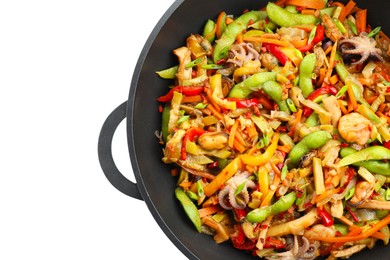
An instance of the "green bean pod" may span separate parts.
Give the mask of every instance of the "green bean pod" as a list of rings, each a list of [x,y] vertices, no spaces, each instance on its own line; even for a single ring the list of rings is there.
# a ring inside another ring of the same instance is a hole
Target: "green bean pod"
[[[330,133],[326,131],[322,130],[318,130],[310,133],[304,137],[303,137],[301,141],[294,146],[291,150],[288,156],[290,160],[288,167],[290,169],[298,166],[301,159],[305,154],[309,152],[313,149],[317,149],[319,148],[328,142],[332,137]]]
[[[275,101],[278,105],[280,110],[286,112],[290,113],[290,110],[287,104],[287,102],[286,100],[282,100],[283,96],[283,90],[279,83],[276,82],[271,80],[264,83],[262,87],[263,91]]]
[[[296,199],[296,193],[293,191],[288,194],[281,197],[273,204],[269,206],[255,209],[249,212],[246,217],[249,222],[254,223],[260,223],[266,219],[269,216],[278,214],[288,210],[294,203]]]
[[[216,24],[213,20],[209,19],[206,23],[203,30],[203,37],[206,38],[211,44],[215,39],[215,28]]]
[[[163,107],[162,118],[161,129],[162,133],[162,137],[165,143],[166,141],[167,143],[167,138],[169,133],[168,132],[168,126],[169,122],[170,114],[171,109],[169,104],[165,104],[164,109]]]
[[[216,63],[223,58],[225,58],[229,49],[232,44],[236,41],[237,35],[247,28],[249,22],[256,22],[263,19],[267,19],[267,13],[264,11],[250,11],[243,14],[237,18],[231,23],[227,26],[224,32],[221,36],[216,42],[216,44],[213,55],[213,59],[215,63]]]
[[[369,161],[362,161],[354,163],[352,165],[366,168],[366,169],[372,173],[386,176],[390,176],[390,163],[380,160],[371,160]],[[340,154],[343,158],[349,155],[357,152],[357,150],[356,150],[351,147],[345,147],[340,150]]]
[[[176,197],[180,202],[183,207],[184,210],[196,228],[198,232],[201,232],[201,226],[202,224],[199,212],[196,206],[191,200],[182,188],[179,187],[175,189],[175,195]]]
[[[316,24],[318,20],[318,18],[313,15],[309,14],[306,14],[292,13],[285,9],[271,2],[270,1],[267,5],[266,10],[270,20],[282,27],[289,27],[297,25],[308,24]]]
[[[312,81],[312,75],[314,71],[316,63],[316,55],[313,53],[310,54],[305,56],[302,60],[299,69],[300,70],[299,77],[299,86],[302,91],[303,96],[306,98],[314,91],[314,87]]]
[[[276,76],[276,72],[260,72],[251,76],[239,83],[233,86],[233,87],[230,91],[228,96],[231,98],[245,98],[250,95],[253,91],[257,91],[261,89],[263,84],[268,81],[273,80],[275,80]]]

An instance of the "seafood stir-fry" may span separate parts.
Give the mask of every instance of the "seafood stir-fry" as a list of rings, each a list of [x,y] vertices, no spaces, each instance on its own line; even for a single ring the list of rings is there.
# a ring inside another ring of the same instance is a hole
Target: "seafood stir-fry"
[[[255,10],[245,10],[237,17],[223,11],[207,21],[202,32],[190,32],[182,47],[172,50],[178,61],[175,66],[157,71],[158,75],[167,80],[167,93],[157,98],[162,116],[162,128],[155,132],[163,148],[163,162],[172,166],[171,174],[177,179],[176,197],[197,231],[212,236],[217,243],[230,243],[236,248],[264,259],[313,259],[324,255],[330,259],[345,258],[380,243],[388,245],[390,236],[390,126],[390,41],[380,27],[373,28],[367,20],[368,9],[360,9],[353,0],[346,3],[321,0],[280,0]]]

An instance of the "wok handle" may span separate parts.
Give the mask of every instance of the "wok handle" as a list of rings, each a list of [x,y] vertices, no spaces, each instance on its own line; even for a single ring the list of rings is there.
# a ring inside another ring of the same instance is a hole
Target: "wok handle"
[[[126,118],[126,114],[127,102],[124,102],[115,109],[106,119],[101,129],[98,142],[98,155],[100,164],[103,171],[105,175],[112,185],[117,189],[123,193],[131,197],[136,199],[143,200],[142,196],[138,188],[136,183],[132,182],[123,175],[116,166],[113,158],[112,151],[112,142],[114,134],[117,128],[122,121]]]

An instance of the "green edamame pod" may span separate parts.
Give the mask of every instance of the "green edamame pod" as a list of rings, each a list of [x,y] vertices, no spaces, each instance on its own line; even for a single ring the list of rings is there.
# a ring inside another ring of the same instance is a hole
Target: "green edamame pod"
[[[196,228],[198,232],[201,232],[201,225],[202,225],[200,216],[198,210],[196,206],[191,200],[182,188],[176,188],[175,191],[175,195],[178,200],[179,200],[185,211],[187,215],[190,219]]]
[[[360,161],[353,163],[352,164],[352,165],[357,166],[361,166],[365,168],[372,173],[386,176],[390,176],[390,163],[380,160],[366,160],[368,161],[362,160],[364,161]],[[350,147],[345,147],[340,150],[340,153],[341,157],[346,158],[351,155],[357,153],[358,151]]]
[[[316,63],[316,55],[313,53],[310,54],[305,56],[302,60],[299,69],[300,70],[299,77],[299,86],[301,90],[304,97],[307,98],[311,92],[312,93],[314,91],[314,87],[312,81],[312,75],[314,71]]]
[[[203,30],[203,37],[206,38],[211,44],[215,39],[215,28],[216,24],[213,20],[209,19],[206,23]]]
[[[272,80],[275,80],[276,76],[276,72],[259,72],[249,77],[243,81],[233,86],[233,87],[230,91],[228,96],[231,98],[245,98],[249,95],[254,91],[260,90],[265,82]]]
[[[275,81],[270,80],[270,81],[265,82],[262,87],[263,91],[275,101],[278,105],[280,110],[286,112],[290,113],[290,110],[287,104],[286,100],[282,100],[283,96],[283,90],[279,83]]]
[[[293,147],[290,152],[288,156],[289,160],[290,158],[290,163],[288,164],[288,168],[290,169],[298,166],[301,159],[305,154],[309,152],[313,149],[315,149],[319,148],[328,142],[332,137],[330,133],[326,131],[322,130],[318,130],[309,134],[302,138],[302,140]]]
[[[249,22],[256,22],[263,19],[267,19],[267,13],[264,11],[250,11],[243,14],[237,18],[231,23],[227,26],[224,32],[218,40],[214,50],[213,57],[214,62],[217,63],[220,59],[225,58],[230,47],[235,41],[237,37],[237,35],[247,28]]]
[[[283,196],[279,198],[280,199],[270,206],[261,208],[255,209],[249,212],[246,217],[249,222],[254,223],[259,223],[265,220],[268,216],[275,215],[288,210],[294,203],[296,199],[296,193],[293,191],[288,194]]]
[[[270,1],[267,5],[266,10],[270,20],[282,27],[289,27],[297,25],[308,24],[316,24],[318,20],[314,15],[308,14],[304,14],[292,13],[285,9],[271,2]]]
[[[390,149],[388,149],[382,146],[372,146],[363,149],[354,153],[350,154],[342,159],[338,162],[338,166],[345,166],[353,164],[359,162],[371,160],[379,160],[390,159]]]

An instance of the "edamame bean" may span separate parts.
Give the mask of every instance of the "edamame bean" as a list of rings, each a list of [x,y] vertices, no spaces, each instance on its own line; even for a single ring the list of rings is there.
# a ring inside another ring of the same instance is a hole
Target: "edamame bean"
[[[371,146],[347,155],[337,163],[338,166],[345,166],[357,163],[366,163],[371,162],[371,163],[375,160],[379,160],[390,159],[390,149],[388,149],[382,146]],[[340,155],[345,155],[347,151],[347,152],[351,152],[351,150],[347,150],[344,149],[343,153]],[[375,165],[378,166],[378,164]]]
[[[314,15],[308,14],[304,14],[292,13],[285,9],[271,2],[270,1],[267,5],[266,10],[268,14],[270,20],[282,27],[289,27],[297,25],[308,24],[316,24],[318,20]]]
[[[264,11],[250,11],[243,14],[237,18],[231,23],[227,26],[224,32],[218,40],[214,50],[213,57],[214,62],[216,63],[223,58],[225,58],[231,45],[236,41],[237,35],[247,28],[249,22],[256,22],[263,19],[267,19],[267,13]]]
[[[276,72],[259,72],[249,77],[243,81],[233,86],[233,87],[230,91],[228,96],[231,98],[245,98],[249,95],[254,91],[257,91],[261,89],[263,84],[268,81],[273,80],[275,80],[276,76]]]
[[[281,86],[276,81],[272,81],[272,80],[264,83],[262,87],[263,91],[275,101],[278,105],[280,110],[286,112],[290,113],[290,110],[287,104],[286,100],[282,100],[283,96],[283,90]]]
[[[249,222],[254,223],[259,223],[265,220],[268,216],[275,215],[288,210],[294,203],[296,199],[296,193],[293,191],[283,196],[277,201],[273,204],[267,207],[266,207],[255,209],[249,212],[246,217]]]
[[[312,75],[314,71],[316,63],[316,55],[313,53],[310,54],[305,56],[302,60],[299,69],[300,70],[299,77],[299,86],[301,90],[304,97],[307,98],[311,92],[312,93],[314,89],[312,81]]]
[[[315,149],[319,148],[329,141],[332,137],[330,133],[326,131],[322,130],[318,130],[311,133],[302,138],[302,140],[293,147],[290,152],[288,156],[290,160],[288,167],[290,169],[298,166],[301,159],[305,154],[309,152],[313,149]]]

